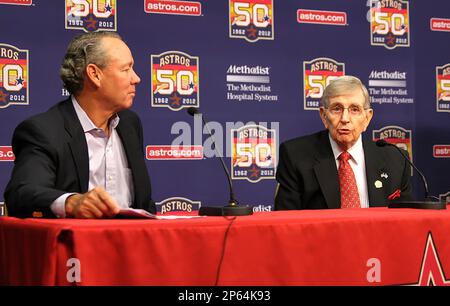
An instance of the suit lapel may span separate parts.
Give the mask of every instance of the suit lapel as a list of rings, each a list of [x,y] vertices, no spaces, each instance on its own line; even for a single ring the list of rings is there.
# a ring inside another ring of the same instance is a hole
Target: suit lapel
[[[387,184],[381,176],[382,173],[385,172],[385,161],[381,152],[377,152],[377,147],[371,142],[367,141],[363,141],[363,145],[365,158],[366,174],[367,183],[369,200],[369,206],[385,206],[386,201],[383,183]]]
[[[317,162],[314,166],[314,170],[321,189],[326,201],[328,208],[340,208],[340,191],[337,169],[335,160],[328,137],[328,132],[326,131],[319,135],[319,139],[317,149],[316,160]]]
[[[60,105],[60,109],[64,119],[65,128],[68,133],[71,137],[68,144],[72,153],[72,156],[76,165],[76,169],[80,186],[80,192],[84,193],[88,191],[89,174],[89,163],[88,150],[85,136],[83,130],[71,101],[69,98]]]

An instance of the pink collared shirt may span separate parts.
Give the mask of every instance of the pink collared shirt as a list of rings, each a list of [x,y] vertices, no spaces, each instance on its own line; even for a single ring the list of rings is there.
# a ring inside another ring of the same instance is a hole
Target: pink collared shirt
[[[85,112],[72,95],[72,102],[81,125],[85,134],[88,149],[89,163],[89,180],[88,191],[97,186],[103,187],[114,200],[118,203],[120,207],[126,208],[131,206],[134,198],[134,192],[131,169],[129,169],[125,151],[121,140],[117,132],[116,128],[119,123],[120,119],[116,113],[109,121],[109,127],[111,132],[109,137],[103,130],[96,127]],[[65,218],[65,202],[68,196],[75,193],[66,193],[55,200],[51,205],[51,211],[58,217]]]

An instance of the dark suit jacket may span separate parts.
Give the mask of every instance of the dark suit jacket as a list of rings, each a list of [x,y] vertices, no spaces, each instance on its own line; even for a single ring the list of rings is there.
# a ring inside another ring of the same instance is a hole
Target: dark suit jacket
[[[16,129],[13,136],[12,145],[15,156],[15,164],[10,181],[6,188],[4,196],[9,216],[27,217],[32,216],[34,212],[45,217],[55,217],[51,211],[50,206],[58,197],[68,192],[84,193],[88,191],[89,172],[88,150],[84,133],[70,99],[68,99],[54,106],[46,112],[30,118],[21,123]],[[129,109],[118,113],[120,120],[117,129],[125,150],[129,166],[132,172],[135,196],[133,204],[133,208],[142,208],[155,214],[156,210],[155,205],[151,198],[151,187],[144,156],[142,125],[137,115]]]
[[[280,146],[280,158],[276,177],[279,185],[275,200],[275,210],[340,208],[340,189],[337,168],[327,131],[322,131],[317,133],[287,141]],[[366,173],[369,201],[369,206],[387,206],[388,196],[397,189],[401,189],[401,197],[396,200],[411,200],[411,188],[410,181],[411,169],[398,151],[394,148],[389,146],[383,147],[377,147],[375,142],[363,140],[363,146],[365,157]],[[376,188],[375,181],[382,182],[382,188]],[[381,173],[386,173],[388,177],[381,177]]]

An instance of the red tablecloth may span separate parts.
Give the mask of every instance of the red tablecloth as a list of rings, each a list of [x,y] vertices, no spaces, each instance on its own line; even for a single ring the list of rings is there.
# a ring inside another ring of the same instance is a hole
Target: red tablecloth
[[[85,285],[369,285],[378,285],[430,283],[443,284],[447,283],[445,275],[450,275],[450,211],[375,208],[365,209],[267,212],[241,217],[212,217],[170,220],[65,220],[0,218],[0,284]],[[72,267],[67,265],[69,258],[79,259],[81,282],[71,283],[67,281],[67,272]],[[368,282],[368,276],[373,281],[375,275],[380,282]]]

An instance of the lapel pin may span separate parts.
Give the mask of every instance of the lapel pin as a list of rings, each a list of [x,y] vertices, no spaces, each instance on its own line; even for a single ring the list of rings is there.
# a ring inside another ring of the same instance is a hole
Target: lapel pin
[[[388,174],[384,172],[383,173],[382,172],[380,176],[383,178],[387,179],[388,178]]]
[[[377,189],[382,188],[383,185],[381,181],[377,180],[376,180],[374,184]]]
[[[391,201],[395,199],[400,197],[401,195],[401,191],[400,189],[396,189],[392,194],[388,196],[388,200],[392,200]]]

